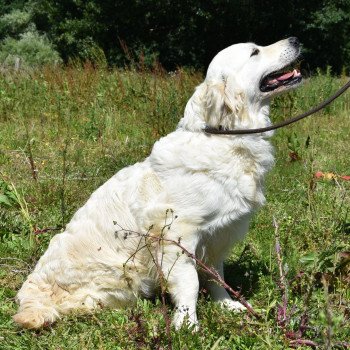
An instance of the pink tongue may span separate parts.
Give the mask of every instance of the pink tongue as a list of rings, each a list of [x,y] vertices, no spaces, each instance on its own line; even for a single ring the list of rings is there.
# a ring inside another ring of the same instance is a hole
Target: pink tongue
[[[279,77],[277,77],[278,82],[279,81],[282,81],[290,78],[294,75],[294,71],[286,73],[285,74]]]
[[[281,81],[286,80],[294,76],[294,75],[296,71],[295,70],[291,72],[288,72],[276,78],[270,80],[269,79],[267,83],[271,85],[278,83],[278,81]]]

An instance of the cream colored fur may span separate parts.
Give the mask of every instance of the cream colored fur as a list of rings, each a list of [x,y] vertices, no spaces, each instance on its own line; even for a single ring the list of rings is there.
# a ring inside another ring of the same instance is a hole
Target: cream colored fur
[[[272,95],[259,92],[259,82],[266,72],[283,66],[295,59],[299,52],[292,49],[287,39],[266,47],[258,47],[261,54],[251,57],[251,51],[258,46],[251,43],[234,45],[220,52],[210,64],[205,81],[196,90],[186,106],[185,113],[176,130],[156,142],[149,157],[142,162],[123,169],[93,193],[85,205],[77,211],[63,233],[57,234],[18,293],[19,311],[13,318],[18,324],[28,328],[36,328],[55,321],[62,315],[74,310],[92,310],[100,305],[116,308],[134,305],[138,297],[149,297],[156,293],[159,283],[159,273],[154,263],[154,257],[161,252],[153,245],[148,249],[140,249],[140,236],[133,234],[125,238],[123,232],[116,233],[120,228],[146,234],[152,224],[151,234],[160,236],[165,223],[166,209],[172,209],[177,217],[165,234],[165,239],[180,240],[184,247],[223,274],[223,262],[234,242],[242,239],[247,232],[251,216],[265,201],[263,190],[264,176],[273,164],[273,151],[268,139],[272,134],[232,136],[207,135],[202,130],[205,125],[228,128],[255,128],[269,125],[269,101]],[[165,242],[161,268],[167,279],[167,287],[176,308],[173,323],[178,329],[186,319],[190,325],[197,325],[196,306],[199,284],[195,261],[180,252],[176,245]],[[204,284],[211,294],[213,299],[234,309],[243,309],[242,304],[232,300],[225,290],[215,283],[204,280]]]

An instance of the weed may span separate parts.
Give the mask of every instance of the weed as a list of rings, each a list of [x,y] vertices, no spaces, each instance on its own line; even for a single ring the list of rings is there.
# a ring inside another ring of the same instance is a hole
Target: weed
[[[57,67],[23,73],[1,75],[0,80],[0,294],[0,349],[137,349],[167,349],[169,343],[161,301],[143,301],[133,310],[100,310],[93,315],[73,315],[65,317],[51,328],[37,332],[19,331],[11,320],[16,308],[14,297],[23,280],[42,253],[53,235],[86,200],[93,191],[121,168],[145,158],[158,138],[174,129],[194,88],[202,79],[200,74],[183,70],[168,74],[160,70],[149,71],[97,69],[88,64],[64,68]],[[349,175],[348,142],[350,97],[345,93],[325,111],[293,126],[277,131],[272,141],[276,148],[276,165],[266,179],[267,205],[254,217],[248,237],[234,248],[225,268],[226,279],[234,288],[239,287],[257,312],[263,316],[260,320],[222,310],[204,297],[200,298],[198,310],[201,327],[197,335],[185,330],[170,332],[172,349],[285,349],[290,345],[281,326],[276,322],[281,296],[272,222],[272,216],[278,221],[282,263],[288,290],[288,331],[296,333],[302,328],[304,340],[340,349],[349,347],[350,330],[349,243],[350,182],[337,177],[329,179],[315,179],[315,172]],[[273,101],[271,120],[275,122],[306,110],[318,103],[343,84],[345,78],[334,79],[329,73],[319,72],[299,89]],[[298,153],[300,160],[291,162],[290,151]],[[294,346],[308,346],[295,342]]]

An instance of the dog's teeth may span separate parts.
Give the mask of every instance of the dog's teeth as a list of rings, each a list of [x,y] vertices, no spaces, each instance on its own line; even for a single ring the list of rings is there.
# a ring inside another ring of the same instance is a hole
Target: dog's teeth
[[[293,76],[296,77],[301,76],[301,72],[297,69],[294,69],[293,72]]]

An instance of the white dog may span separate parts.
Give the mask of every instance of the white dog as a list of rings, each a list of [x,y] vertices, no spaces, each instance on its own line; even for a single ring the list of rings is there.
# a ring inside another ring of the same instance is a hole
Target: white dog
[[[296,60],[300,52],[297,38],[290,38],[265,47],[249,43],[233,45],[218,53],[209,66],[205,81],[199,85],[187,104],[184,115],[175,131],[157,141],[149,157],[142,162],[123,169],[93,193],[85,205],[77,211],[63,233],[56,235],[17,295],[20,306],[14,320],[25,328],[37,328],[53,322],[63,314],[76,310],[91,310],[101,305],[118,308],[131,305],[140,297],[150,297],[156,292],[162,275],[176,308],[173,323],[177,329],[185,322],[197,326],[196,306],[199,286],[195,260],[182,253],[180,248],[168,240],[180,241],[183,247],[223,275],[223,261],[235,241],[242,239],[247,232],[251,216],[265,201],[263,190],[264,176],[274,163],[273,150],[268,140],[272,132],[241,136],[209,135],[202,130],[207,126],[231,129],[259,128],[270,125],[269,104],[271,97],[298,85],[302,79],[299,71],[283,72],[282,70]],[[213,299],[233,309],[243,309],[242,304],[232,300],[226,291],[208,278],[202,281]],[[171,223],[167,209],[171,209],[177,217]],[[147,240],[147,236],[164,238],[158,241]]]

